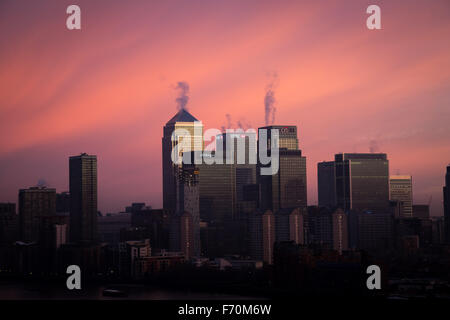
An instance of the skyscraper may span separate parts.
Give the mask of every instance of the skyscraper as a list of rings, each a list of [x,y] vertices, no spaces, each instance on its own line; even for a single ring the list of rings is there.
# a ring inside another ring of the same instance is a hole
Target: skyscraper
[[[445,185],[443,189],[444,197],[443,196],[444,202],[444,226],[445,230],[444,230],[446,241],[449,245],[450,243],[450,165],[446,167]]]
[[[249,218],[249,232],[250,236],[249,243],[249,250],[250,256],[254,259],[263,260],[265,263],[272,264],[273,260],[273,248],[275,241],[275,218],[273,213],[269,210],[265,211],[258,211],[253,213]]]
[[[412,191],[412,177],[409,175],[391,175],[390,178],[390,200],[402,202],[402,217],[413,217],[413,208],[412,204],[413,200]]]
[[[297,131],[295,126],[269,126],[258,129],[266,129],[268,138],[268,149],[270,153],[271,145],[271,129],[279,129],[279,165],[278,172],[273,175],[258,175],[261,190],[260,205],[261,209],[271,209],[274,213],[280,209],[298,207],[306,208],[307,204],[306,161],[306,157],[302,156],[302,151],[298,149],[298,140],[296,135]]]
[[[97,241],[97,156],[83,153],[78,156],[73,156],[69,158],[69,162],[70,208],[70,241],[75,242],[92,243]]]
[[[216,163],[210,164],[204,163],[198,166],[199,170],[200,200],[200,215],[203,220],[208,223],[208,228],[214,235],[216,241],[209,241],[208,255],[215,256],[240,252],[246,246],[241,240],[244,236],[247,222],[243,218],[247,213],[255,211],[257,204],[256,199],[250,196],[249,187],[256,185],[256,133],[250,132],[232,133],[228,132],[216,136],[216,151],[220,142],[223,146],[222,163]],[[220,157],[220,153],[212,152],[210,157]]]
[[[386,154],[380,153],[344,153],[335,155],[336,175],[336,189],[337,205],[345,210],[369,210],[384,209],[388,207],[389,201],[389,165]]]
[[[199,198],[199,184],[198,178],[199,172],[197,167],[193,164],[183,164],[181,168],[178,169],[177,192],[176,223],[180,223],[180,228],[176,227],[175,230],[180,230],[179,237],[180,243],[179,245],[183,252],[185,252],[186,258],[189,258],[200,255],[200,221]],[[174,238],[178,238],[176,234]]]
[[[56,190],[44,187],[32,187],[28,189],[19,189],[19,214],[20,236],[20,240],[27,242],[38,242],[40,239],[40,233],[42,229],[42,224],[44,217],[54,216],[56,213]]]
[[[318,164],[318,205],[321,207],[332,207],[336,206],[336,192],[335,161],[324,161],[319,163]]]
[[[278,144],[276,145],[280,149],[295,150],[299,150],[298,145],[297,128],[296,126],[292,126],[270,125],[272,126],[267,126],[259,128],[259,130],[263,129],[267,130],[267,138],[268,150],[271,146],[272,135],[271,137],[272,129],[277,129],[279,134]]]
[[[163,184],[163,208],[175,213],[177,203],[176,199],[177,189],[178,170],[181,164],[172,162],[172,150],[173,152],[178,145],[178,155],[181,156],[183,151],[182,144],[183,145],[190,148],[190,150],[183,150],[186,151],[203,151],[203,126],[201,122],[194,117],[185,109],[181,109],[178,113],[167,122],[163,129],[162,148]]]
[[[202,219],[209,222],[223,222],[237,217],[240,212],[240,208],[239,204],[243,202],[248,202],[245,192],[245,188],[256,183],[256,133],[224,133],[216,137],[216,142],[223,142],[223,163],[205,164],[199,165],[200,195],[200,209]],[[241,152],[245,156],[238,162],[239,157],[237,152]],[[227,157],[230,157],[231,161],[227,164]],[[216,156],[216,152],[212,152],[211,156]],[[254,160],[252,164],[251,158]]]

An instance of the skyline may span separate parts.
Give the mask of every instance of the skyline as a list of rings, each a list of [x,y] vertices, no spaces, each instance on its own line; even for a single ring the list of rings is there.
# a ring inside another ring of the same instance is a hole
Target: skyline
[[[254,128],[264,126],[264,93],[271,78],[266,74],[277,71],[275,124],[297,126],[299,130],[299,146],[307,158],[308,205],[317,204],[317,162],[331,160],[338,152],[369,152],[370,148],[389,154],[391,174],[412,174],[415,203],[426,203],[432,195],[432,215],[441,215],[445,168],[450,161],[450,107],[450,60],[450,43],[436,40],[450,38],[449,2],[378,2],[382,8],[383,30],[372,32],[364,27],[366,2],[349,2],[344,5],[283,2],[281,6],[264,2],[228,3],[224,5],[195,1],[189,8],[174,1],[156,7],[140,1],[123,8],[119,2],[79,2],[83,13],[83,29],[72,34],[63,28],[67,3],[5,1],[0,4],[0,41],[3,49],[0,56],[0,201],[17,202],[17,190],[35,185],[41,178],[59,192],[69,190],[68,157],[85,152],[98,156],[99,209],[104,213],[120,211],[132,202],[145,202],[157,209],[162,206],[162,171],[160,148],[163,125],[177,112],[175,84],[185,80],[191,88],[187,109],[208,128],[219,128],[227,123],[226,114],[230,114],[233,122],[250,122]]]

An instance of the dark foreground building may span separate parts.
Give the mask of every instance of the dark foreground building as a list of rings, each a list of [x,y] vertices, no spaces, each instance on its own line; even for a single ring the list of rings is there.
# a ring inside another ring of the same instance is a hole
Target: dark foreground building
[[[450,243],[450,165],[446,167],[445,185],[443,189],[444,197],[444,211],[445,235],[446,241],[449,245]]]
[[[79,242],[90,243],[97,241],[97,156],[83,153],[78,156],[73,156],[69,158],[69,163],[70,205],[70,240],[73,242]]]

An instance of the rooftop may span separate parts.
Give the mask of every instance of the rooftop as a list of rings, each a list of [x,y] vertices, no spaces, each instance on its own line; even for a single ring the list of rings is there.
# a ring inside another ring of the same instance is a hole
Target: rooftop
[[[178,122],[195,122],[200,121],[193,116],[185,109],[180,109],[177,114],[168,121],[167,124],[172,124]]]

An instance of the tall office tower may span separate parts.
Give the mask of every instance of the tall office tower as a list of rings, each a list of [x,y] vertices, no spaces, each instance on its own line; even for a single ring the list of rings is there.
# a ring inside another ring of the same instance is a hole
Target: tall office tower
[[[245,227],[245,215],[254,211],[257,206],[257,199],[251,197],[249,190],[250,186],[255,186],[256,182],[256,133],[249,132],[232,133],[228,132],[216,136],[216,151],[212,151],[210,155],[205,155],[205,162],[197,166],[199,170],[200,218],[208,224],[208,234],[214,233],[215,241],[208,241],[208,247],[206,251],[209,256],[222,256],[226,254],[232,254],[239,253],[245,246],[238,235],[243,235]],[[222,162],[209,164],[213,158]],[[217,151],[222,146],[222,155]]]
[[[298,207],[306,208],[307,204],[306,161],[306,157],[302,156],[302,151],[298,149],[297,131],[295,126],[269,126],[258,129],[267,129],[268,141],[268,147],[269,153],[271,146],[271,129],[279,129],[279,165],[278,172],[273,175],[261,175],[258,169],[258,175],[260,186],[260,207],[263,209],[271,209],[274,213],[280,209]],[[263,167],[263,165],[258,166]]]
[[[176,115],[167,122],[163,129],[162,148],[163,183],[163,205],[164,209],[169,210],[173,213],[175,213],[177,201],[176,201],[178,170],[182,163],[174,163],[171,156],[176,147],[178,148],[178,156],[182,156],[183,150],[189,148],[189,151],[203,151],[203,126],[201,122],[194,117],[185,109],[181,109]]]
[[[269,210],[265,211],[258,211],[249,216],[249,235],[250,233],[249,250],[250,256],[254,259],[263,260],[265,263],[272,264],[273,260],[273,248],[275,241],[275,218],[273,213]]]
[[[10,244],[18,240],[19,222],[18,216],[16,213],[16,203],[0,203],[0,244]]]
[[[36,242],[40,240],[40,234],[42,227],[43,217],[55,216],[56,212],[56,190],[43,187],[32,187],[28,189],[19,189],[19,213],[20,235],[20,240],[27,242]]]
[[[429,205],[422,205],[418,204],[412,206],[412,217],[420,219],[430,219],[430,209]]]
[[[387,208],[389,204],[389,167],[386,154],[380,153],[345,153],[335,155],[336,173],[336,187],[337,205],[345,210],[374,210]]]
[[[243,133],[224,133],[218,136],[216,141],[223,141],[224,155],[224,160],[231,159],[233,160],[232,172],[235,197],[235,202],[237,207],[233,208],[233,219],[238,215],[245,212],[254,211],[257,205],[255,199],[250,199],[246,190],[249,186],[256,184],[257,141],[256,132],[247,132]]]
[[[291,209],[281,209],[274,215],[275,219],[275,238],[277,242],[284,241],[293,241],[297,244],[305,244],[304,237],[305,239],[304,228],[304,217],[303,210],[296,208]]]
[[[402,202],[402,214],[401,212],[402,217],[413,217],[413,208],[412,204],[413,200],[412,191],[412,177],[409,175],[391,175],[390,178],[390,200]]]
[[[98,241],[97,234],[97,156],[83,153],[78,156],[73,156],[69,158],[69,165],[70,205],[70,241],[75,242],[92,243]]]
[[[297,127],[295,126],[285,126],[274,125],[270,126],[260,127],[259,130],[263,129],[267,129],[267,139],[268,149],[270,149],[271,145],[272,136],[271,131],[273,129],[278,129],[279,136],[278,143],[278,148],[280,149],[295,150],[299,150],[298,146]]]
[[[179,229],[180,231],[180,251],[183,252],[186,259],[190,259],[193,257],[199,256],[197,240],[195,240],[195,230],[193,218],[191,214],[186,212],[179,217],[180,225]]]
[[[445,235],[446,243],[450,244],[450,165],[446,167],[445,185],[443,189],[444,197],[443,196],[444,202],[444,231]]]
[[[177,186],[177,192],[176,196],[177,203],[175,215],[180,224],[180,228],[177,227],[173,230],[180,230],[179,236],[180,246],[188,258],[200,255],[200,219],[199,196],[199,172],[197,167],[193,164],[182,164],[178,171]],[[178,237],[175,233],[174,238]]]
[[[223,164],[218,163],[210,164],[205,163],[198,166],[199,170],[200,190],[200,204],[201,218],[208,222],[222,222],[237,218],[241,210],[244,211],[248,207],[255,209],[256,203],[251,205],[252,200],[249,199],[248,194],[245,190],[248,186],[256,184],[256,133],[224,133],[216,137],[216,147],[219,143],[223,144],[223,156],[222,160]],[[211,157],[219,157],[220,153],[212,152]],[[229,156],[229,162],[226,161]]]
[[[348,221],[347,216],[344,211],[340,209],[334,210],[327,207],[310,206],[308,209],[308,237],[309,243],[324,246],[337,251],[342,255],[342,251],[347,250],[349,247]]]
[[[336,206],[336,191],[335,168],[335,161],[324,161],[318,163],[317,167],[318,171],[318,205],[321,207],[329,207],[331,208]]]

